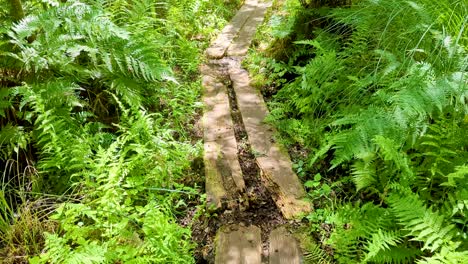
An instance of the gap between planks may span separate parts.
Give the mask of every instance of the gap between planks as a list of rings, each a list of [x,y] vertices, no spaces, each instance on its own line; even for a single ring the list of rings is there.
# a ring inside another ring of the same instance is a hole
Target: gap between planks
[[[303,214],[310,212],[311,208],[310,203],[304,200],[306,193],[296,174],[292,171],[292,163],[286,150],[279,144],[274,141],[274,129],[263,121],[268,114],[268,110],[262,96],[258,90],[250,86],[250,79],[247,71],[241,68],[240,63],[233,64],[229,69],[230,77],[232,81],[238,105],[246,131],[258,164],[261,171],[261,175],[267,187],[274,196],[275,203],[279,208],[285,218],[290,219],[295,218]]]

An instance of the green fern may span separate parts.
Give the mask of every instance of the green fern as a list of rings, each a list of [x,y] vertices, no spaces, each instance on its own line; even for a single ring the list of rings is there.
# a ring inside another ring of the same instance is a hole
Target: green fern
[[[22,62],[25,70],[46,75],[52,72],[58,72],[79,82],[88,83],[92,80],[97,80],[109,88],[114,90],[131,105],[141,105],[142,92],[153,88],[147,83],[172,79],[170,71],[164,64],[161,58],[155,51],[161,47],[135,38],[127,31],[114,24],[101,10],[76,1],[56,8],[52,8],[38,15],[29,17],[14,26],[9,34],[12,43],[21,49],[21,53],[10,53],[10,56]],[[28,43],[27,39],[34,35],[35,39],[34,43]],[[34,32],[45,32],[39,35]]]
[[[7,247],[0,250],[1,259],[5,254],[20,256],[15,261],[27,261],[33,263],[193,263],[190,229],[178,225],[175,215],[180,215],[186,200],[198,195],[195,190],[181,185],[190,169],[190,160],[200,153],[200,145],[191,142],[189,128],[195,112],[199,110],[200,81],[196,78],[202,50],[208,43],[212,33],[226,22],[226,17],[240,1],[165,0],[157,2],[148,0],[122,1],[93,0],[89,1],[70,0],[66,1],[23,1],[27,16],[13,25],[3,19],[7,14],[0,8],[0,127],[0,164],[15,168],[11,173],[2,171],[6,182],[18,181],[19,186],[5,185],[14,200],[20,194],[25,196],[24,203],[40,212],[42,223],[54,228],[22,227],[38,237],[31,246],[28,240],[12,236]],[[11,232],[10,218],[28,222],[27,215],[12,209],[0,224],[0,234]],[[47,203],[58,203],[46,211],[28,202],[47,192]],[[38,230],[49,230],[43,238]],[[5,7],[5,1],[0,1],[0,6]],[[184,192],[174,191],[184,187]]]
[[[447,179],[447,182],[440,184],[443,186],[456,187],[462,185],[463,185],[463,181],[468,175],[468,165],[460,165],[462,166],[457,166],[455,172],[446,175]]]
[[[314,245],[310,245],[305,249],[304,258],[304,263],[307,264],[327,264],[331,263],[327,254],[321,249],[319,245],[315,244]]]
[[[415,259],[422,253],[418,249],[412,246],[406,244],[402,244],[404,245],[399,245],[394,247],[390,247],[389,249],[381,251],[373,257],[369,259],[371,263],[396,263],[394,264],[403,263],[414,263]]]
[[[389,211],[371,203],[366,203],[360,207],[349,204],[340,207],[336,213],[332,218],[331,221],[336,227],[327,243],[331,244],[335,250],[335,258],[341,263],[359,263],[360,259],[368,255],[370,250],[372,251],[370,258],[376,253],[379,247],[384,247],[384,245],[370,244],[367,246],[367,250],[361,247],[361,244],[368,239],[372,238],[380,230],[394,230],[395,226],[392,222],[392,216]],[[400,241],[397,238],[394,242]]]
[[[459,264],[466,263],[468,260],[468,251],[456,251],[457,245],[455,244],[450,244],[450,245],[442,247],[440,251],[440,252],[437,253],[430,257],[425,257],[417,262],[419,264]]]
[[[408,245],[402,245],[403,239],[403,235],[398,231],[383,231],[382,229],[378,229],[376,233],[372,234],[372,236],[369,240],[369,243],[365,247],[367,252],[363,260],[364,263],[368,262],[381,263],[410,263],[420,254],[417,249]]]
[[[456,235],[456,227],[452,224],[447,224],[445,216],[426,208],[426,207],[416,194],[406,194],[403,196],[396,194],[389,195],[388,201],[399,222],[400,225],[404,226],[404,230],[408,232],[406,236],[410,236],[412,240],[421,241],[424,245],[421,250],[429,249],[432,252],[439,250],[442,246],[446,245],[454,239]]]
[[[352,171],[353,180],[358,191],[375,185],[377,181],[377,168],[376,163],[378,163],[374,160],[367,160],[366,162],[360,161],[358,161],[353,164]]]
[[[157,127],[152,115],[148,115],[141,111],[135,113],[123,108],[120,126],[121,134],[106,148],[98,148],[95,155],[88,155],[89,165],[73,172],[73,177],[81,179],[81,187],[88,194],[78,203],[67,202],[61,205],[52,218],[59,220],[63,231],[60,237],[54,234],[47,235],[46,251],[37,261],[44,263],[57,261],[63,263],[74,263],[85,256],[97,263],[135,261],[145,263],[145,260],[152,259],[158,262],[175,262],[192,263],[191,256],[187,253],[192,247],[188,239],[189,232],[176,224],[171,213],[172,198],[177,201],[177,194],[172,195],[153,193],[150,188],[174,189],[173,180],[183,175],[183,170],[189,166],[188,157],[191,145],[175,142],[166,131]],[[166,168],[172,168],[169,173]],[[167,237],[168,232],[172,238]],[[120,101],[119,105],[124,106]]]
[[[255,54],[257,71],[265,71],[266,84],[280,89],[271,101],[271,121],[275,124],[287,143],[305,148],[311,175],[327,175],[335,188],[331,199],[322,201],[310,193],[318,207],[337,208],[336,213],[325,224],[334,226],[327,243],[333,248],[333,256],[338,263],[413,263],[417,261],[450,262],[450,256],[459,263],[466,249],[466,199],[467,121],[466,93],[467,87],[465,33],[466,29],[466,7],[458,8],[461,2],[457,0],[447,0],[434,3],[425,0],[409,1],[372,1],[364,0],[345,7],[301,11],[296,2],[285,4],[287,17],[274,16],[268,35],[279,38],[270,48],[281,48],[281,52],[271,52],[263,61],[260,54]],[[318,228],[322,238],[330,231]],[[351,178],[355,185],[348,184]]]
[[[370,243],[366,245],[367,253],[365,259],[364,257],[364,261],[369,261],[367,260],[371,259],[379,254],[379,251],[383,251],[387,250],[391,247],[395,246],[402,241],[402,235],[398,233],[394,232],[383,232],[382,229],[378,229],[377,232],[372,235],[371,241]]]

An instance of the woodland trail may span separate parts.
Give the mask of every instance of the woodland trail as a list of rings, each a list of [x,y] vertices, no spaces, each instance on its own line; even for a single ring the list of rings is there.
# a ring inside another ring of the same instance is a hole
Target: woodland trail
[[[246,54],[258,25],[263,21],[266,11],[271,5],[271,1],[253,0],[246,0],[244,4],[218,37],[206,51],[207,63],[201,67],[204,91],[203,95],[204,109],[203,121],[204,141],[204,155],[207,201],[209,207],[220,215],[221,223],[214,242],[215,252],[214,263],[276,263],[301,263],[300,245],[287,230],[286,226],[296,217],[311,210],[310,205],[303,200],[306,194],[299,180],[293,171],[291,161],[286,150],[273,140],[274,129],[264,122],[268,110],[260,92],[251,86],[248,72],[241,67],[241,61]]]

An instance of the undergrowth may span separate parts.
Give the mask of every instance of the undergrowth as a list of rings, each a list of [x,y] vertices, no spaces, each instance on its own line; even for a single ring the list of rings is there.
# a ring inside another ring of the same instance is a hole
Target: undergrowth
[[[259,49],[250,53],[247,64],[267,98],[271,112],[269,119],[279,130],[279,137],[290,147],[298,174],[303,178],[311,200],[317,209],[308,216],[311,236],[321,242],[321,250],[338,263],[468,263],[467,222],[468,191],[467,184],[468,139],[466,132],[468,128],[467,39],[468,8],[463,1],[452,0],[380,1],[362,0],[358,1],[287,1],[278,5],[259,34]],[[313,248],[316,262],[326,260]]]
[[[193,263],[190,228],[179,226],[176,216],[184,213],[188,201],[201,199],[199,186],[187,180],[193,161],[201,154],[200,144],[192,142],[191,128],[194,116],[200,111],[198,69],[202,50],[238,5],[238,1],[215,1],[197,0],[175,1],[109,1],[105,0],[73,1],[22,1],[20,13],[17,5],[21,1],[0,1],[0,164],[2,181],[0,187],[0,257],[3,263]]]

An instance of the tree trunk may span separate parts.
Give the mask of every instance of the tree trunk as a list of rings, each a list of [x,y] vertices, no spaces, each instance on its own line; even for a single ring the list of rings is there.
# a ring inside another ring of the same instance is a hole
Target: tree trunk
[[[14,21],[16,22],[24,18],[24,13],[21,1],[19,0],[10,0],[11,10],[11,12],[10,13]]]

